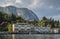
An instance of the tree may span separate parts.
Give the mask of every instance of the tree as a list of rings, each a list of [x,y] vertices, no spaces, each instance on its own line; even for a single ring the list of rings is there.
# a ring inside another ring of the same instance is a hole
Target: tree
[[[11,22],[14,23],[16,23],[16,17],[13,13],[11,17]]]
[[[47,18],[45,16],[41,19],[43,20],[47,20]]]
[[[0,13],[0,23],[2,23],[3,19],[3,15],[1,11]]]
[[[59,27],[59,20],[57,21],[55,21],[55,27]]]
[[[40,22],[39,23],[40,26],[47,26],[47,21],[48,19],[44,16]]]

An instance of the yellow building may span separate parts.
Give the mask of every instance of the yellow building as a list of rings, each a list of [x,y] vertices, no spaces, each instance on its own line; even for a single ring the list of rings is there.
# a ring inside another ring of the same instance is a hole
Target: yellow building
[[[8,26],[8,32],[12,32],[13,31],[12,28],[13,30],[12,24],[9,23]]]

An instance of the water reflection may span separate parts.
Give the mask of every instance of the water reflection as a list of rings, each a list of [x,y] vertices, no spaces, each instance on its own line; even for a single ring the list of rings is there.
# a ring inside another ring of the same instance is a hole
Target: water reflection
[[[14,34],[10,35],[12,34],[0,34],[0,39],[60,39],[60,35],[56,34],[58,35],[54,34],[56,35],[52,34],[51,35],[49,34],[50,35],[45,34],[35,35],[24,35]]]

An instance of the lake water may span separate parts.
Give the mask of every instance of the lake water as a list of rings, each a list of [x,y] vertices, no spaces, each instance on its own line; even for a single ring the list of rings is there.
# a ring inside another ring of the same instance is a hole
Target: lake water
[[[30,35],[32,34],[27,35],[15,34],[0,34],[0,39],[60,39],[60,35],[58,34],[34,34]]]

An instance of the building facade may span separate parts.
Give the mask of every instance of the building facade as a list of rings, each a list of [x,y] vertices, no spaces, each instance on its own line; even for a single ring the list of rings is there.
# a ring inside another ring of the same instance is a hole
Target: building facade
[[[26,31],[30,30],[34,27],[33,26],[25,23],[16,23],[18,24],[13,24],[13,32],[15,32]]]
[[[50,31],[50,27],[43,27],[35,26],[24,23],[16,23],[18,24],[13,24],[13,32],[23,32],[34,33],[49,33]]]

